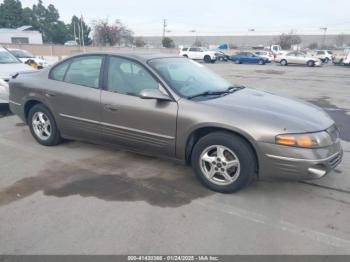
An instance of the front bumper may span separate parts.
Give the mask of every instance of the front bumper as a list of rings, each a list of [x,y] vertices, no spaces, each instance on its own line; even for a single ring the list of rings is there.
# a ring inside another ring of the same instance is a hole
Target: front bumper
[[[322,65],[322,61],[318,60],[319,61],[315,61],[315,66],[321,66]]]
[[[275,176],[284,178],[307,179],[313,179],[320,178],[328,174],[332,170],[338,166],[342,160],[343,152],[340,142],[340,140],[328,147],[311,149],[292,147],[267,143],[259,143],[259,147],[263,153],[259,162],[259,173],[263,176]]]

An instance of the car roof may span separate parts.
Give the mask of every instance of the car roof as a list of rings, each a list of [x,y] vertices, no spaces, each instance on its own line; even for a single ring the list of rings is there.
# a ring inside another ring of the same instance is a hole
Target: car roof
[[[142,62],[146,62],[153,59],[166,58],[182,58],[179,56],[174,54],[166,53],[161,53],[143,52],[91,52],[87,53],[83,53],[75,55],[77,56],[94,55],[114,55],[123,57],[137,60]]]

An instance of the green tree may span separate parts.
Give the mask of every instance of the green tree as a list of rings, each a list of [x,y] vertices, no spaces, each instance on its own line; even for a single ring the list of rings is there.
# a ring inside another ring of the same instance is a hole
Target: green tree
[[[0,6],[0,27],[11,28],[16,28],[22,26],[24,22],[23,19],[23,11],[21,2],[18,0],[4,0],[4,1]]]
[[[59,12],[54,5],[50,4],[47,8],[44,5],[42,0],[39,0],[38,3],[33,5],[31,14],[29,18],[33,29],[40,31],[42,33],[44,42],[62,44],[69,39],[69,30],[65,23],[59,20],[60,16],[59,17]]]
[[[74,15],[71,20],[71,22],[68,26],[69,30],[69,39],[77,41],[79,44],[79,39],[81,39],[81,36],[83,33],[84,45],[90,45],[91,43],[90,32],[91,34],[91,28],[87,25],[83,19],[84,18],[78,18],[78,17]]]
[[[175,46],[174,40],[172,38],[168,37],[164,37],[162,40],[162,43],[163,47],[168,48],[174,48]]]

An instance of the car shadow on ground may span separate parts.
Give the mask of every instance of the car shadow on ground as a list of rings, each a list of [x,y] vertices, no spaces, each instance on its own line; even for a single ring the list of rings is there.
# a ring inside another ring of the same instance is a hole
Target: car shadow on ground
[[[11,110],[10,112],[9,105],[7,104],[0,104],[0,118],[7,116],[8,116],[12,115]]]

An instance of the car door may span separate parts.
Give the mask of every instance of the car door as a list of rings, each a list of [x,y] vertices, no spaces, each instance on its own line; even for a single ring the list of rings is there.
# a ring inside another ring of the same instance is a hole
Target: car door
[[[296,54],[296,64],[305,65],[307,63],[307,59],[305,53],[299,52],[298,52]]]
[[[145,89],[159,89],[163,92],[166,92],[155,77],[147,70],[145,66],[138,62],[130,59],[116,56],[109,56],[106,71],[104,89],[101,94],[102,120],[102,132],[104,141],[108,143],[117,144],[152,153],[168,156],[175,156],[175,145],[177,113],[177,102],[173,101],[162,101],[154,99],[143,99],[139,97],[140,92]]]
[[[287,60],[289,64],[298,64],[298,62],[297,53],[295,52],[291,52],[287,54]]]
[[[200,59],[201,55],[200,49],[195,47],[189,49],[190,57],[192,59]]]
[[[249,63],[257,63],[259,58],[258,56],[252,53],[249,53],[248,55],[249,59]]]
[[[100,137],[100,127],[99,123],[101,118],[100,109],[100,96],[101,70],[104,58],[104,55],[86,55],[73,58],[54,67],[50,73],[50,79],[46,89],[45,94],[49,107],[53,109],[57,123],[62,134],[69,137],[80,138],[90,140],[98,140]]]

